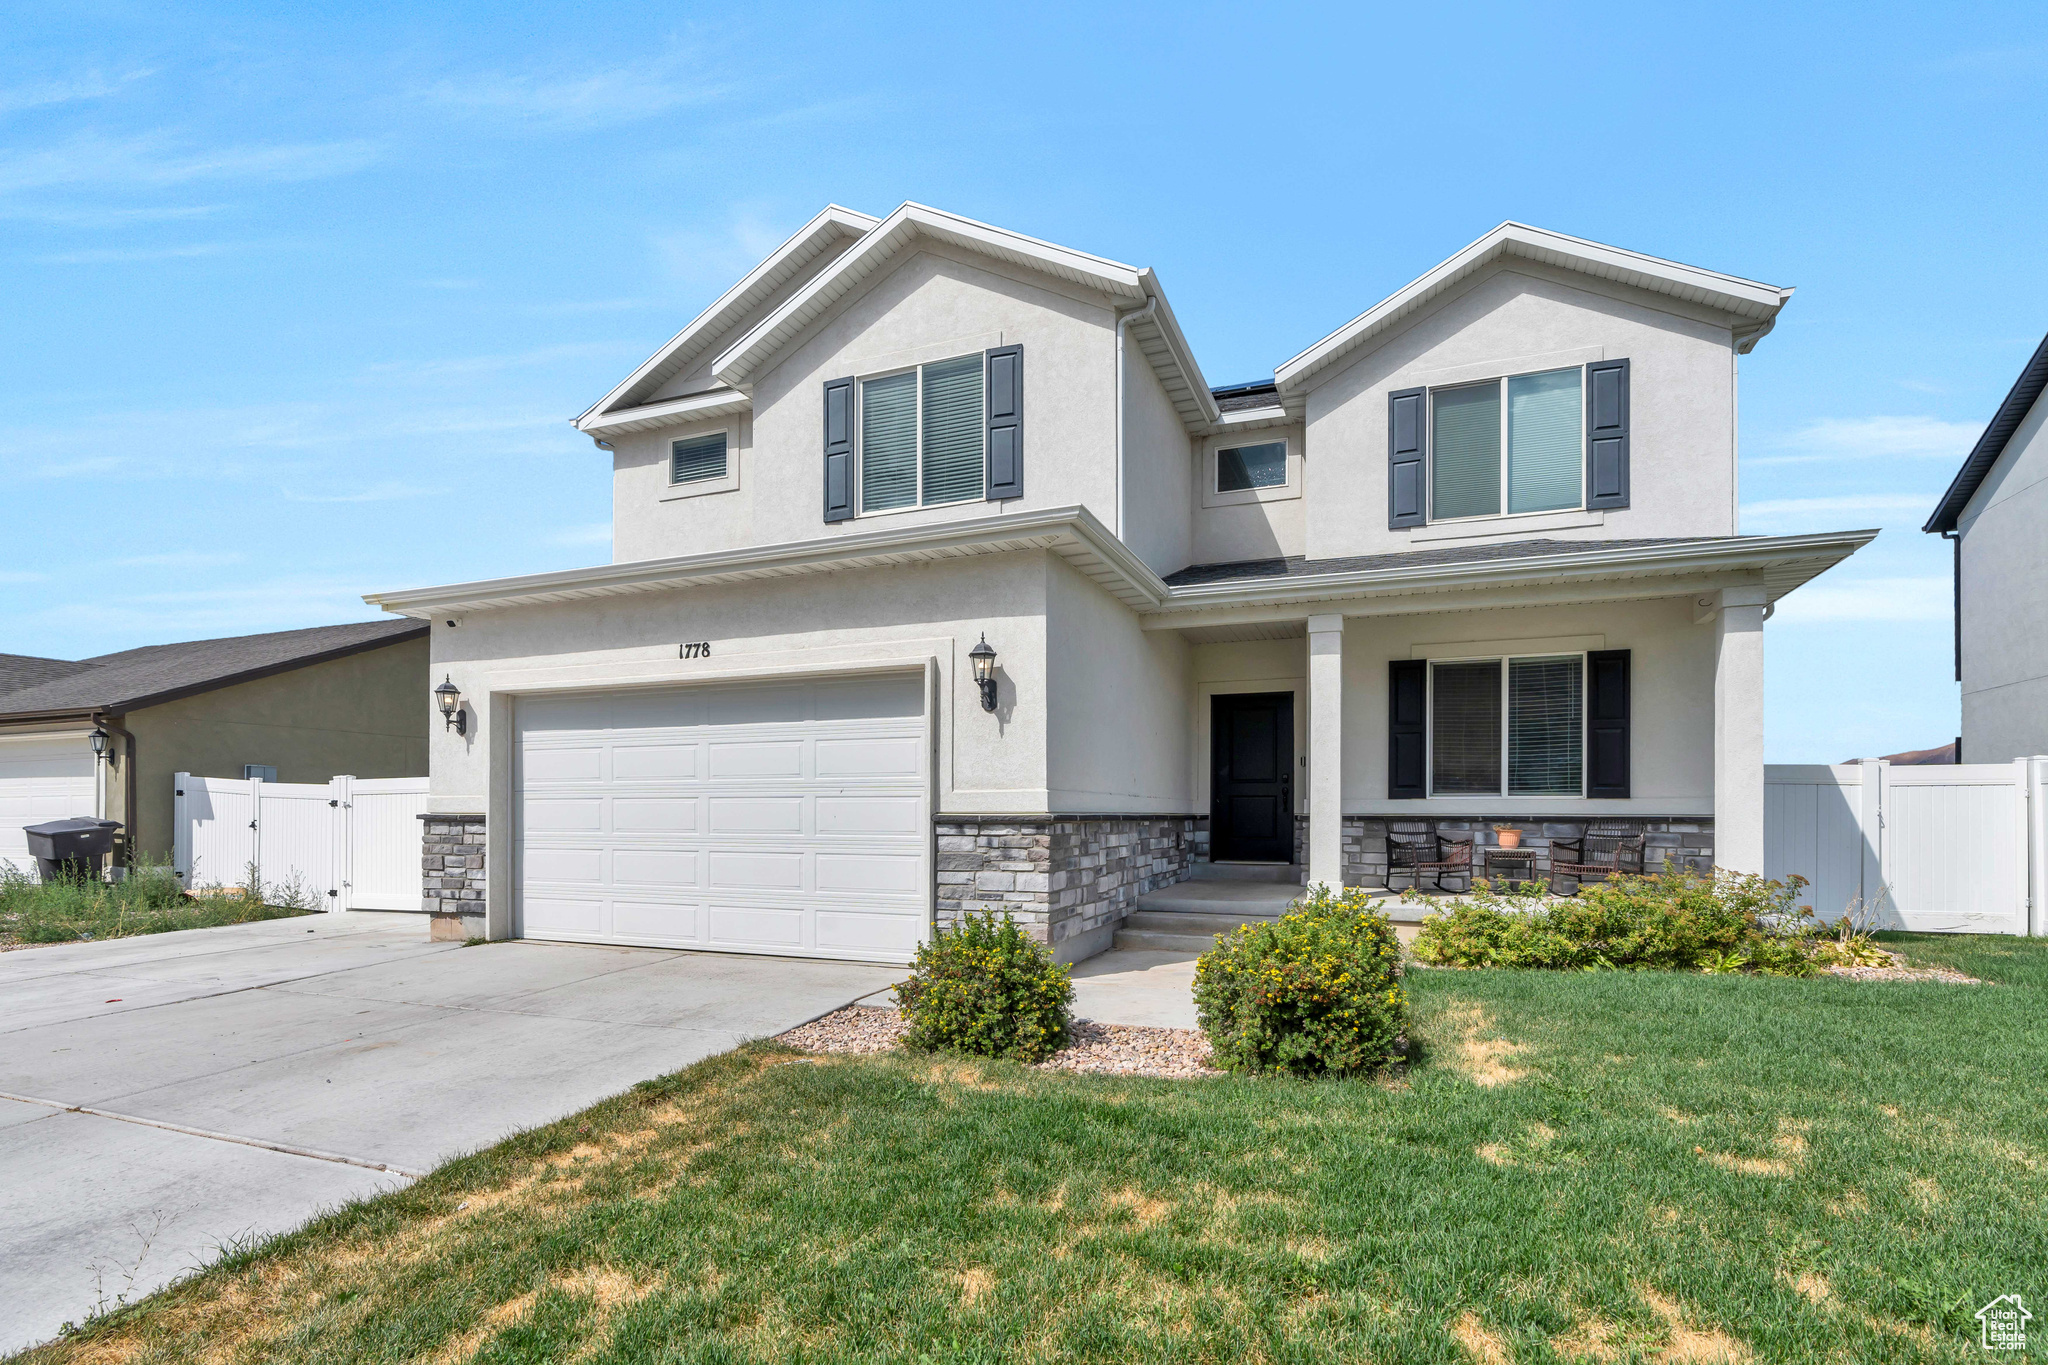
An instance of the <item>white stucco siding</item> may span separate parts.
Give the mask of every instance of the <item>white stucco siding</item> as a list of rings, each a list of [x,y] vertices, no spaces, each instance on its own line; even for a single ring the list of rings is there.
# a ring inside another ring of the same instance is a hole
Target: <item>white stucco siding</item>
[[[1046,810],[1046,555],[1024,552],[911,567],[881,568],[473,612],[452,629],[437,621],[432,637],[435,676],[450,675],[463,692],[473,717],[466,737],[435,727],[431,755],[433,810],[498,813],[509,796],[511,718],[522,694],[775,677],[796,673],[830,675],[936,663],[935,808],[939,813]],[[1000,716],[982,712],[966,654],[984,632],[999,651]],[[709,658],[680,659],[678,646],[687,641],[709,641]]]
[[[1125,441],[1122,539],[1154,572],[1167,575],[1195,562],[1191,554],[1189,509],[1193,494],[1190,438],[1182,421],[1141,349],[1127,339],[1125,350]]]
[[[755,382],[752,424],[743,434],[736,490],[665,500],[668,445],[684,428],[620,438],[615,461],[614,558],[620,562],[778,543],[1081,503],[1106,524],[1114,522],[1114,311],[1107,300],[1042,277],[1023,278],[992,269],[990,261],[929,245],[850,297]],[[831,379],[868,374],[1008,344],[1024,346],[1024,497],[1006,502],[969,502],[826,523],[822,517],[822,385]]]
[[[1459,534],[1477,533],[1472,541],[1528,538],[1593,539],[1731,535],[1735,532],[1734,344],[1727,322],[1683,303],[1619,286],[1595,287],[1585,277],[1520,260],[1483,276],[1308,393],[1309,487],[1307,555],[1321,558],[1426,548],[1440,541],[1442,528],[1392,531],[1387,526],[1387,394],[1393,390],[1483,378],[1473,367],[1504,374],[1601,358],[1631,360],[1631,506],[1625,509],[1571,517],[1504,518],[1495,526],[1468,522]]]
[[[1983,763],[2048,753],[2048,399],[2037,400],[1958,519],[1961,547],[1962,738],[1964,762]]]
[[[1046,644],[1049,678],[1046,707],[1051,719],[1047,757],[1051,809],[1061,812],[1112,813],[1191,813],[1188,779],[1189,732],[1187,726],[1188,649],[1175,632],[1143,632],[1138,616],[1060,560],[1048,557]]]
[[[1307,553],[1307,487],[1309,458],[1305,427],[1298,422],[1275,426],[1235,430],[1202,438],[1195,446],[1192,528],[1193,564],[1211,564],[1297,556]],[[1216,455],[1219,449],[1284,439],[1289,445],[1289,485],[1260,491],[1255,495],[1222,495],[1217,493]]]
[[[1713,815],[1716,629],[1694,623],[1690,598],[1651,601],[1348,619],[1344,644],[1344,754],[1343,809],[1347,814],[1602,813],[1621,815]],[[1631,650],[1631,796],[1628,800],[1510,797],[1387,800],[1388,661],[1415,657],[1416,646],[1457,646],[1470,642],[1473,656],[1586,648]]]

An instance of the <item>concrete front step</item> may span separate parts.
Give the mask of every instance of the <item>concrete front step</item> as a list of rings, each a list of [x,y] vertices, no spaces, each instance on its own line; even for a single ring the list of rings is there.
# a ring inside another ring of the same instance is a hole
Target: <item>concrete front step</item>
[[[1247,923],[1270,922],[1278,918],[1278,912],[1270,914],[1234,914],[1182,913],[1152,910],[1140,910],[1127,917],[1121,925],[1122,929],[1205,935],[1231,931]]]
[[[1118,929],[1114,941],[1116,949],[1123,950],[1186,953],[1192,955],[1205,953],[1215,946],[1215,935],[1171,933],[1153,930]]]
[[[1299,894],[1299,888],[1280,884],[1250,882],[1189,880],[1146,893],[1136,898],[1135,910],[1266,918],[1277,917]]]
[[[1217,882],[1275,883],[1298,886],[1303,884],[1303,870],[1300,866],[1292,864],[1210,862],[1198,861],[1190,865],[1189,880]]]

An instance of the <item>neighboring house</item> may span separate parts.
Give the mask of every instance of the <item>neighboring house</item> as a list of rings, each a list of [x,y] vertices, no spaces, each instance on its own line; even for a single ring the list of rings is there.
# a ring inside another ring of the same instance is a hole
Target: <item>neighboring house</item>
[[[173,848],[174,774],[320,783],[339,773],[367,777],[417,776],[425,772],[430,718],[427,627],[421,622],[385,620],[147,647],[76,661],[0,655],[0,861],[30,868],[22,826],[67,816],[100,816],[124,823],[121,857],[146,856],[168,861]],[[94,731],[102,735],[103,759],[93,754]]]
[[[1957,762],[1991,763],[2048,753],[2048,432],[2048,403],[2041,398],[2048,385],[2048,338],[2044,338],[1982,433],[1923,530],[1954,540],[1955,674],[1961,685],[1961,738]]]
[[[1210,387],[1153,273],[909,203],[882,219],[829,207],[576,421],[613,460],[615,564],[372,596],[367,601],[432,622],[434,673],[460,690],[459,722],[433,735],[427,895],[439,931],[901,961],[940,923],[983,906],[1017,914],[1069,961],[1107,947],[1134,897],[1213,861],[1269,864],[1326,883],[1385,884],[1389,841],[1516,820],[1540,843],[1598,820],[1648,832],[1656,860],[1762,868],[1763,621],[1777,599],[1850,554],[1875,532],[1750,538],[1737,535],[1735,364],[1772,326],[1790,291],[1509,222],[1250,385]],[[986,693],[974,672],[982,640],[994,654]]]

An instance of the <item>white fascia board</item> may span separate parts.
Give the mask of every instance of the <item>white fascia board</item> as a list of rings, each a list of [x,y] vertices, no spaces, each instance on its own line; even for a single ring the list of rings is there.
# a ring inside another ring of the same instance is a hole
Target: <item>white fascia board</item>
[[[751,300],[771,290],[785,278],[795,262],[797,267],[842,236],[860,236],[872,230],[880,220],[833,203],[825,208],[681,330],[628,377],[575,420],[581,430],[586,420],[620,403],[652,374],[674,363],[677,357],[708,335],[714,335],[731,324],[733,314],[745,308]]]
[[[1571,579],[1684,577],[1702,574],[1753,574],[1767,587],[1772,602],[1852,554],[1879,533],[1874,530],[1800,536],[1736,537],[1654,548],[1602,549],[1596,541],[1577,553],[1349,571],[1171,588],[1163,611],[1272,605],[1388,594],[1427,593],[1470,588],[1542,584]]]
[[[1139,272],[1142,291],[1157,306],[1148,324],[1157,331],[1181,379],[1192,395],[1192,412],[1183,411],[1184,423],[1190,431],[1197,432],[1218,420],[1220,414],[1210,386],[1202,373],[1168,300],[1158,282],[1155,272],[1148,267]],[[1156,363],[1152,366],[1163,384],[1169,386],[1175,375]]]
[[[993,515],[964,521],[866,532],[778,545],[365,595],[363,600],[388,612],[425,619],[444,612],[483,610],[541,602],[679,588],[702,583],[831,571],[876,564],[1040,548],[1060,553],[1108,591],[1138,610],[1158,605],[1169,596],[1165,584],[1083,507],[1073,506],[1015,515]]]
[[[905,203],[714,360],[713,373],[722,383],[743,388],[769,361],[835,303],[923,236],[1089,287],[1111,295],[1140,302],[1146,297],[1141,272],[1133,267],[1066,248],[915,203]]]
[[[1745,350],[1766,332],[1793,291],[1510,221],[1504,223],[1277,368],[1276,381],[1283,390],[1303,388],[1316,375],[1471,274],[1505,256],[1518,256],[1703,304],[1746,320]]]
[[[574,423],[579,430],[596,438],[656,430],[751,410],[752,396],[730,389],[719,389],[587,416]]]

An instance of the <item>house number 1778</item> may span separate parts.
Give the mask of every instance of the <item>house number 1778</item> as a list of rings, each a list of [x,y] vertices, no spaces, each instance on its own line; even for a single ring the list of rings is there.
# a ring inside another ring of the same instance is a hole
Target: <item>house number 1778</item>
[[[711,653],[711,643],[707,641],[683,643],[680,647],[680,657],[687,659],[709,657]]]

